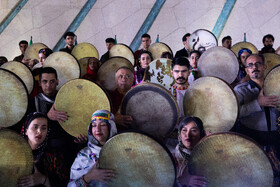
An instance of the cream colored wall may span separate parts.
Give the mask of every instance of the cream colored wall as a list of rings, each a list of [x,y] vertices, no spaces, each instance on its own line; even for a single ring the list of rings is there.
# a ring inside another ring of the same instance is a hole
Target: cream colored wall
[[[87,0],[29,0],[16,17],[0,35],[0,56],[4,55],[10,60],[21,53],[18,48],[18,42],[23,39],[29,41],[31,36],[33,36],[33,42],[43,42],[52,49],[83,6]],[[108,37],[113,37],[117,34],[117,42],[129,45],[141,26],[156,0],[97,0],[97,1],[87,16],[75,33],[78,35],[78,42],[89,42],[96,46],[101,56],[106,50],[104,39]],[[148,33],[151,35],[153,43],[158,33],[160,36],[160,41],[164,42],[170,46],[174,53],[183,47],[181,41],[182,36],[187,32],[192,32],[200,28],[212,30],[221,12],[226,0],[166,0],[166,1],[154,23]],[[222,37],[227,35],[231,35],[234,43],[238,42],[243,40],[243,33],[247,32],[247,41],[254,43],[259,50],[262,46],[262,38],[265,34],[270,33],[274,35],[275,39],[274,49],[280,45],[280,24],[279,20],[280,16],[280,0],[237,0],[223,31],[218,40],[220,46]],[[5,17],[19,0],[0,0],[0,21]]]

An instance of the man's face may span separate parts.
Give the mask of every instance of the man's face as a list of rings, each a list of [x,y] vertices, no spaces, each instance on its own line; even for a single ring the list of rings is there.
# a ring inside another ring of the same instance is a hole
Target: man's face
[[[74,36],[67,36],[65,39],[65,41],[67,45],[68,46],[72,46],[70,47],[74,46],[75,39]]]
[[[272,39],[271,38],[267,38],[267,36],[264,41],[264,46],[268,46],[269,45],[273,46],[274,43]]]
[[[142,38],[141,40],[143,48],[147,50],[149,47],[151,43],[151,42],[150,38],[146,37]]]
[[[247,74],[249,75],[250,79],[262,79],[264,78],[264,74],[266,67],[263,62],[261,57],[257,56],[251,56],[247,58],[246,65],[246,69],[245,69]]]
[[[106,47],[108,51],[109,51],[114,44],[115,43],[106,43]]]
[[[40,85],[42,88],[42,90],[45,95],[50,97],[55,95],[56,91],[56,88],[58,84],[58,80],[55,78],[55,74],[51,73],[43,73],[40,81]]]
[[[183,44],[186,49],[188,49],[189,36],[187,36],[186,39],[186,41],[183,41]]]
[[[27,44],[20,44],[19,47],[22,54],[24,54],[26,49],[28,46]]]
[[[133,74],[130,70],[126,69],[120,69],[116,72],[115,77],[115,79],[117,87],[118,88],[124,91],[128,91],[131,87],[133,83]]]
[[[232,40],[228,39],[226,39],[222,44],[223,47],[230,49],[232,45]]]
[[[183,85],[187,83],[188,81],[188,77],[190,72],[189,71],[187,67],[185,66],[175,65],[171,71],[171,73],[174,79],[176,84]]]

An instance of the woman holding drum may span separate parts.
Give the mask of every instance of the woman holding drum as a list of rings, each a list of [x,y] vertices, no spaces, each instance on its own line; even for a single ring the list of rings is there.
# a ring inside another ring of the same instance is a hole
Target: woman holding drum
[[[142,51],[140,54],[140,63],[135,67],[134,76],[133,74],[134,78],[134,85],[136,85],[142,82],[143,80],[144,82],[145,77],[144,77],[146,70],[149,66],[149,65],[153,60],[152,54],[148,51]]]

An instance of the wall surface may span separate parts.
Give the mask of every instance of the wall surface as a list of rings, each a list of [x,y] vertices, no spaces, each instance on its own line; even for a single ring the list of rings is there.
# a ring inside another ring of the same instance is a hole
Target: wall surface
[[[0,56],[5,56],[10,60],[20,54],[18,46],[18,42],[23,39],[29,41],[31,35],[33,38],[33,42],[42,42],[52,49],[56,44],[86,2],[86,0],[29,0],[17,15],[0,35]],[[87,42],[91,43],[98,49],[100,56],[106,52],[105,39],[116,35],[118,43],[130,44],[152,8],[156,0],[97,0],[96,2],[76,31],[78,42]],[[151,35],[153,43],[158,33],[160,37],[160,41],[169,45],[174,53],[183,47],[181,40],[182,36],[187,32],[191,33],[198,29],[206,29],[212,31],[223,8],[227,0],[166,0],[156,19],[148,32]],[[255,45],[258,49],[262,48],[262,37],[269,33],[273,34],[275,38],[274,48],[276,49],[280,44],[280,34],[279,30],[280,26],[280,0],[237,0],[224,27],[218,40],[221,46],[221,40],[224,36],[229,35],[233,38],[233,44],[243,40],[243,33],[247,32],[247,40]],[[4,19],[13,8],[17,4],[18,0],[0,0],[0,22]]]

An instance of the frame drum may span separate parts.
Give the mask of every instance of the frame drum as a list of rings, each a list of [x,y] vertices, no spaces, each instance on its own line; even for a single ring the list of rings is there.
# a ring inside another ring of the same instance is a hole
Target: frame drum
[[[233,51],[237,58],[238,58],[238,54],[241,49],[246,48],[252,51],[252,54],[258,54],[258,50],[252,43],[248,42],[239,42],[235,44],[231,47],[232,52]]]
[[[33,174],[32,173],[33,165],[33,157],[31,148],[27,141],[20,135],[10,130],[4,129],[6,130],[0,130],[0,169],[0,182],[1,186],[6,187],[17,186],[18,178]]]
[[[212,47],[202,54],[198,61],[198,73],[200,77],[209,76],[214,76],[222,79],[228,83],[231,84],[236,78],[239,72],[239,64],[238,60],[232,51],[224,47]]]
[[[35,59],[39,60],[39,51],[44,48],[48,48],[49,47],[42,43],[33,43],[32,45],[28,46],[26,50],[25,51],[24,55],[24,59]]]
[[[123,57],[129,60],[134,67],[135,61],[135,59],[133,51],[126,45],[124,44],[119,44],[121,43],[113,45],[109,51],[109,56],[110,58],[115,57]]]
[[[178,106],[176,101],[170,93],[162,86],[150,83],[141,83],[128,91],[124,97],[121,106],[121,114],[126,115],[132,116],[133,120],[131,127],[136,130],[146,133],[156,138],[161,139],[166,137],[173,131],[179,120],[179,111]]]
[[[95,46],[89,43],[87,43],[83,42],[85,43],[80,43],[76,45],[73,49],[71,53],[78,61],[83,58],[88,57],[94,57],[98,59],[99,59],[99,54]]]
[[[238,118],[239,110],[239,105],[237,97],[235,93],[229,85],[221,79],[213,77],[201,77],[195,81],[190,85],[185,94],[183,103],[184,111],[185,116],[195,116],[200,118],[203,122],[206,131],[217,132],[225,132],[230,130],[233,126]]]
[[[228,186],[233,187],[261,187],[268,186],[272,187],[273,183],[273,171],[269,160],[264,151],[254,142],[244,136],[233,133],[217,133],[204,138],[202,140],[192,151],[188,164],[189,170],[192,175],[200,175],[206,177],[208,187],[224,187]]]
[[[58,81],[59,79],[59,84],[56,89],[60,89],[62,86],[63,85],[70,80],[75,79],[80,77],[80,67],[76,59],[71,55],[66,52],[54,52],[45,60],[43,68],[44,67],[52,67],[57,71]]]
[[[97,110],[102,110],[102,109],[106,110],[111,111],[111,104],[109,98],[104,90],[97,84],[88,80],[82,79],[76,79],[68,82],[61,87],[57,94],[55,101],[55,106],[56,110],[63,111],[67,112],[68,118],[65,122],[60,123],[64,130],[73,136],[77,137],[80,133],[81,134],[87,135],[87,130],[90,123],[92,114]]]
[[[274,68],[276,66],[280,64],[280,55],[272,53],[267,53],[263,54],[263,55],[265,59],[265,63],[266,67],[265,73],[264,75],[266,76],[270,70]]]
[[[25,85],[27,88],[29,95],[32,91],[34,86],[34,78],[31,71],[27,66],[20,62],[14,61],[10,61],[8,62],[3,64],[1,67],[2,68],[9,70],[14,73],[21,78],[21,79],[25,84]]]
[[[109,184],[109,186],[120,186],[132,187],[137,186],[141,187],[168,186],[172,187],[174,184],[176,176],[176,171],[172,156],[169,151],[156,141],[148,136],[139,133],[133,132],[125,132],[117,135],[108,140],[101,149],[99,159],[99,164],[100,168],[107,169],[113,169],[117,174],[117,178],[113,179]]]
[[[218,45],[217,39],[216,39],[215,35],[211,32],[205,29],[199,29],[195,31],[190,35],[188,42],[188,48],[190,51],[197,50],[201,52],[202,53],[207,50]]]
[[[14,125],[20,121],[23,118],[27,111],[28,105],[28,92],[26,87],[22,80],[15,74],[12,72],[8,70],[0,68],[0,86],[1,90],[0,95],[1,104],[0,107],[0,126],[3,127],[8,127]]]
[[[149,50],[152,54],[154,60],[160,58],[161,58],[162,53],[165,52],[170,52],[172,55],[173,57],[173,53],[170,47],[166,44],[161,42],[156,42],[158,43],[154,43],[148,48],[148,52]]]
[[[279,97],[280,97],[280,86],[279,82],[280,78],[280,65],[278,65],[272,69],[267,75],[265,78],[264,83],[264,95],[271,96],[271,95],[275,95]],[[278,104],[277,109],[280,110],[280,105],[279,106]]]

